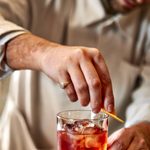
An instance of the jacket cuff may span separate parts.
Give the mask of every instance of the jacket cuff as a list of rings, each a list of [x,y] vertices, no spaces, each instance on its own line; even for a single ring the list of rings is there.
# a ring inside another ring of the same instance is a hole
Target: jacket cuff
[[[0,36],[0,79],[3,78],[9,74],[14,70],[8,66],[5,61],[6,60],[4,60],[6,43],[17,36],[28,32],[24,30],[19,30],[17,31],[13,31],[10,33],[5,34],[5,36]]]

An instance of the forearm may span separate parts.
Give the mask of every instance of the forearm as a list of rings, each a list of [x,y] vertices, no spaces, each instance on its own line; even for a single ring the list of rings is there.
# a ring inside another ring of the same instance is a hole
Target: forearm
[[[49,50],[53,48],[54,47],[58,46],[58,44],[53,43],[38,37],[33,35],[30,33],[26,33],[16,37],[10,41],[6,44],[6,49],[5,60],[8,66],[13,69],[15,70],[26,69],[40,70],[41,66],[41,62],[40,62],[44,52],[49,49]]]

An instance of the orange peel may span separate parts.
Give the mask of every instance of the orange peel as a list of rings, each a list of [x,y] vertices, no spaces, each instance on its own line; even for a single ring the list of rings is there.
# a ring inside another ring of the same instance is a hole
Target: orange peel
[[[101,111],[105,113],[118,121],[122,123],[124,123],[124,120],[123,120],[114,114],[111,113],[107,111],[102,108]]]

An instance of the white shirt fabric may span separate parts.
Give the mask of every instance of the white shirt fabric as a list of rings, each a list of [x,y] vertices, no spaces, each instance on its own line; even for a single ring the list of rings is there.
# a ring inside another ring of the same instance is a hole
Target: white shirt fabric
[[[150,121],[150,36],[150,9],[148,5],[142,8],[139,8],[128,14],[115,16],[106,17],[104,10],[99,0],[64,0],[66,1],[58,0],[0,0],[0,12],[2,17],[0,19],[0,39],[3,38],[11,32],[15,32],[26,29],[39,36],[47,39],[51,41],[69,45],[80,45],[92,47],[97,47],[103,55],[109,68],[110,73],[112,80],[115,99],[115,103],[117,114],[126,121],[125,126],[130,126],[141,121]],[[79,103],[71,103],[66,96],[64,91],[56,85],[46,76],[42,73],[29,70],[22,71],[16,71],[12,73],[8,96],[5,108],[1,118],[0,131],[0,150],[33,150],[37,149],[44,150],[56,150],[56,114],[60,111],[68,109],[80,109],[81,107]],[[110,133],[124,126],[113,119],[109,121],[110,127]],[[0,74],[2,78],[6,73],[2,68]],[[90,109],[85,107],[84,109]]]

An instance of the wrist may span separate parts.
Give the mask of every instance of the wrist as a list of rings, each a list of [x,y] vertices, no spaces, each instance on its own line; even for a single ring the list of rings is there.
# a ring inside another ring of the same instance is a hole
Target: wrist
[[[10,41],[6,44],[6,51],[5,60],[8,66],[13,69],[16,70],[27,69],[40,70],[40,57],[42,52],[43,54],[44,49],[46,46],[48,42],[44,42],[47,40],[44,40],[31,34],[32,33],[26,33],[21,35],[20,35],[16,37]]]

